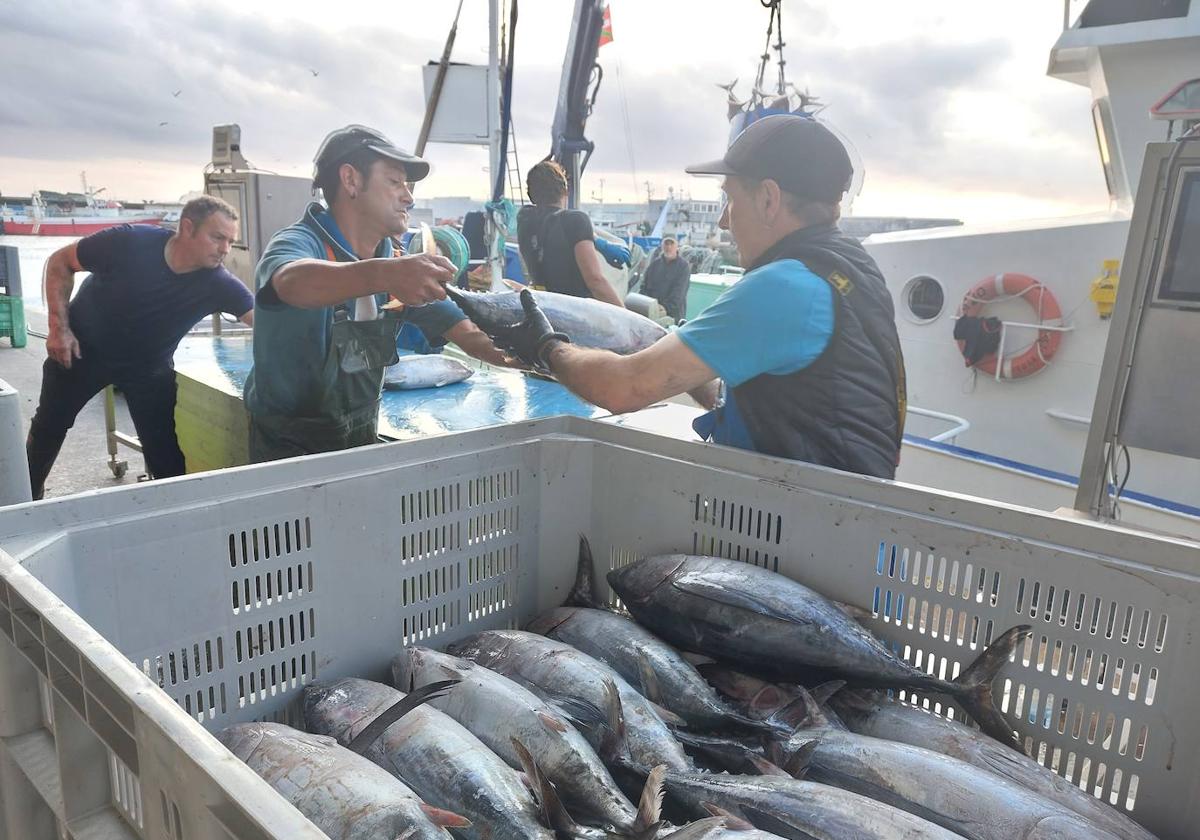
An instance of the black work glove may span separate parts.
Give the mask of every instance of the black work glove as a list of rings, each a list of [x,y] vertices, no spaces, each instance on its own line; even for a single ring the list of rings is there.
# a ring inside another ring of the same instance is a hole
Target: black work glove
[[[540,370],[549,370],[543,355],[557,342],[571,343],[569,337],[565,334],[555,330],[537,304],[530,290],[526,289],[520,293],[520,298],[525,314],[524,320],[514,326],[497,328],[492,335],[493,341],[497,347],[510,353],[532,368]]]

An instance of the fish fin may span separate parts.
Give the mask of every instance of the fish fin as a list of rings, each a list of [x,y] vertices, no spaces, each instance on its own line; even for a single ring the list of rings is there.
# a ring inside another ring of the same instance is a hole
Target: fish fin
[[[440,664],[437,666],[447,678],[452,678],[457,680],[462,678],[462,674],[459,669],[445,664]]]
[[[792,701],[777,711],[772,717],[781,722],[786,726],[796,730],[809,724],[809,715],[808,702],[801,698]]]
[[[421,802],[419,808],[433,824],[440,827],[455,828],[469,828],[473,825],[471,821],[465,817],[447,810],[435,807]]]
[[[744,831],[754,829],[753,825],[747,821],[741,816],[734,812],[720,807],[710,802],[703,802],[701,806],[711,815],[724,821],[724,827],[732,831]]]
[[[596,595],[597,586],[592,553],[586,536],[581,533],[579,537],[579,548],[575,581],[563,605],[590,608],[600,608]]]
[[[829,699],[840,691],[847,684],[845,680],[831,680],[811,688],[810,693],[813,698],[819,705],[823,707],[828,703]]]
[[[560,720],[550,715],[543,712],[538,712],[537,715],[539,719],[547,728],[560,733],[568,731],[568,727]]]
[[[622,757],[629,758],[626,742],[627,734],[622,703],[618,689],[614,681],[606,677],[604,686],[605,694],[605,722],[606,728],[601,743],[602,751],[612,758]]]
[[[797,779],[803,779],[807,774],[814,754],[820,742],[814,739],[805,743],[794,751],[784,768],[789,775]]]
[[[580,829],[563,805],[554,787],[538,766],[532,755],[520,740],[512,737],[511,742],[517,755],[527,781],[536,798],[541,811],[544,825],[553,830],[569,836],[579,836]]]
[[[752,806],[742,806],[745,813],[754,826],[762,830],[778,836],[787,840],[808,840],[811,836],[808,832],[787,822],[783,818],[766,813]]]
[[[687,721],[679,715],[664,707],[652,701],[651,705],[655,712],[657,713],[664,723],[673,728],[681,728],[687,726]]]
[[[827,728],[833,723],[812,694],[802,686],[796,685],[792,688],[798,697],[775,713],[774,717],[795,729],[806,728]]]
[[[1018,625],[1010,629],[992,642],[960,676],[951,683],[951,693],[986,734],[1015,749],[1019,749],[1019,742],[1013,728],[996,706],[992,686],[999,670],[1006,665],[1017,646],[1032,635],[1032,627],[1028,625]]]
[[[870,610],[835,600],[830,602],[848,617],[862,625],[874,619],[874,615]]]
[[[749,753],[747,757],[750,762],[759,773],[764,776],[775,776],[792,778],[791,774],[781,767],[778,762],[765,759],[751,753]]]
[[[658,705],[662,705],[662,692],[658,677],[644,652],[638,650],[636,659],[641,690],[641,694],[653,703]]]
[[[658,826],[661,821],[661,813],[664,794],[663,785],[667,767],[664,763],[653,768],[649,773],[638,804],[637,813],[633,826],[633,832],[636,837],[648,832],[653,832]]]
[[[562,696],[544,697],[555,709],[570,721],[585,729],[606,725],[607,721],[607,715],[602,709],[587,701],[577,698]]]
[[[429,701],[443,696],[461,680],[457,678],[451,680],[447,680],[430,683],[407,694],[380,714],[345,746],[353,752],[361,754],[375,742],[387,728],[414,709]]]

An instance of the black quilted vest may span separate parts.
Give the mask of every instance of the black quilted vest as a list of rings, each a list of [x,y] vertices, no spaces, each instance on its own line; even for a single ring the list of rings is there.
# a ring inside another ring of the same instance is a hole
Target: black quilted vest
[[[834,293],[835,327],[829,343],[819,358],[800,371],[785,375],[762,374],[733,389],[734,400],[751,436],[756,451],[883,478],[893,478],[898,463],[906,408],[905,374],[892,300],[878,266],[858,241],[844,234],[832,223],[797,230],[767,250],[752,268],[783,259],[798,259],[830,285]]]

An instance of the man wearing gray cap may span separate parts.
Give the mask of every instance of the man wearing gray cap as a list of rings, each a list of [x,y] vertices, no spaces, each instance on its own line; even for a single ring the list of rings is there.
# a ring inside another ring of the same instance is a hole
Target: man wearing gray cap
[[[256,267],[254,365],[245,387],[245,403],[251,417],[250,457],[255,462],[342,449],[377,442],[377,418],[385,366],[397,361],[396,338],[403,320],[381,310],[389,295],[403,304],[403,318],[418,325],[427,336],[448,336],[473,354],[500,363],[500,352],[446,297],[443,284],[452,281],[457,269],[442,255],[396,256],[392,239],[406,231],[413,198],[410,185],[429,174],[429,163],[397,147],[376,130],[354,125],[330,133],[315,157],[314,187],[321,190],[327,206],[313,202],[299,221],[275,234]]]
[[[705,440],[879,477],[893,478],[898,460],[905,415],[904,369],[891,298],[879,268],[858,242],[837,229],[841,197],[850,185],[853,166],[838,137],[817,121],[805,117],[777,115],[758,120],[739,135],[721,160],[687,167],[688,173],[722,175],[726,204],[719,226],[732,232],[746,274],[704,312],[651,347],[627,357],[571,346],[568,336],[555,332],[530,296],[522,296],[527,315],[524,323],[493,338],[525,361],[549,369],[559,381],[584,398],[613,412],[631,412],[686,391],[710,410],[693,425]]]

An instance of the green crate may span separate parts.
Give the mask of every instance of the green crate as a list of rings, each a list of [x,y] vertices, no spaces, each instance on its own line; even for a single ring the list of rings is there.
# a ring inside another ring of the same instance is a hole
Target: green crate
[[[23,305],[23,301],[19,298],[4,295],[0,295],[0,337],[9,337],[14,348],[23,348],[27,342],[27,333]]]

